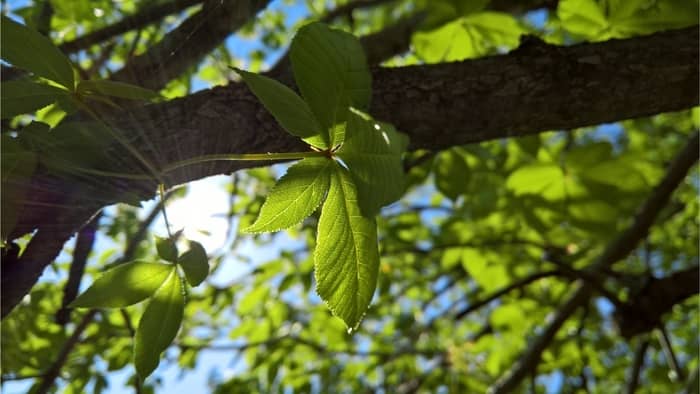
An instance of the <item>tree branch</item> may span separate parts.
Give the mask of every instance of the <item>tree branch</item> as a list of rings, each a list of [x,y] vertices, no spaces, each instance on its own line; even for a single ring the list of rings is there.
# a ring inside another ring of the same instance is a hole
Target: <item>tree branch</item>
[[[65,325],[70,319],[70,314],[71,310],[67,307],[77,296],[80,284],[84,271],[88,256],[92,250],[99,221],[102,215],[100,211],[94,218],[79,231],[73,253],[73,260],[70,267],[68,280],[64,286],[62,302],[61,308],[56,312],[55,319],[58,324]]]
[[[639,381],[640,373],[644,363],[644,358],[649,344],[649,340],[645,338],[639,343],[637,348],[635,352],[633,363],[629,374],[626,389],[626,394],[635,394]]]
[[[618,307],[614,315],[621,336],[625,338],[631,338],[637,335],[648,332],[659,326],[662,320],[662,316],[671,310],[673,306],[700,292],[700,284],[697,279],[700,275],[700,266],[696,266],[676,272],[666,277],[658,279],[653,277],[638,291],[630,294],[628,302]]]
[[[150,48],[144,53],[131,59],[122,69],[114,73],[111,79],[135,84],[149,89],[160,90],[171,80],[177,77],[191,67],[200,63],[203,57],[214,49],[227,37],[250,20],[261,10],[266,7],[270,0],[205,0],[201,10],[187,19],[171,32],[167,33],[160,42]]]
[[[179,13],[190,7],[203,2],[203,0],[172,0],[164,3],[160,3],[144,7],[132,15],[127,16],[118,22],[100,29],[86,34],[73,40],[62,43],[58,47],[65,53],[71,53],[86,49],[95,44],[97,44],[132,30],[142,28],[148,25],[156,22],[171,14]]]
[[[97,311],[98,310],[91,310],[85,315],[72,334],[63,345],[52,365],[44,373],[40,384],[34,393],[41,394],[48,393],[53,385],[55,380],[58,376],[70,353],[79,341],[82,334],[92,320]]]
[[[697,27],[633,38],[567,47],[544,46],[535,50],[517,50],[509,54],[462,62],[373,70],[374,83],[371,113],[379,119],[392,123],[411,136],[411,147],[435,150],[453,146],[515,136],[529,135],[552,129],[569,129],[689,108],[698,104],[699,67],[697,60],[700,46]],[[118,113],[110,120],[133,145],[143,147],[141,153],[163,165],[205,154],[296,151],[308,148],[302,142],[283,131],[244,85],[230,84],[167,102],[145,106]],[[96,202],[85,190],[90,185],[60,178],[40,170],[33,176],[25,204],[33,209],[23,209],[11,239],[38,229],[21,259],[23,264],[10,273],[3,260],[3,311],[14,306],[29,290],[46,266],[58,253],[63,242],[101,206],[122,201],[125,191],[144,199],[152,197],[155,182],[100,179],[100,193],[111,197]],[[170,174],[167,179],[170,184],[179,184],[212,175],[229,173],[239,169],[271,164],[267,162],[217,162],[183,168]],[[114,157],[130,157],[120,147],[114,146]],[[610,259],[621,251],[611,250]],[[154,74],[144,69],[140,75]],[[157,147],[157,153],[148,148]]]
[[[663,179],[655,188],[635,216],[633,223],[606,247],[604,251],[592,265],[591,269],[596,271],[604,269],[627,256],[647,234],[656,217],[669,200],[672,193],[683,180],[692,167],[698,160],[698,146],[700,140],[697,132],[691,136],[683,149],[669,166]],[[566,301],[559,308],[544,331],[533,340],[520,358],[503,377],[488,390],[490,394],[501,394],[510,392],[517,388],[520,383],[538,364],[542,353],[550,344],[559,329],[575,310],[589,301],[593,289],[586,281],[579,281],[575,289]]]

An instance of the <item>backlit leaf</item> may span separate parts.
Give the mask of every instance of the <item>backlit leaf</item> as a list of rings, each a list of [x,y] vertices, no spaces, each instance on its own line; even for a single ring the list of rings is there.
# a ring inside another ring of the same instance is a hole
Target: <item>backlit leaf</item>
[[[376,286],[379,262],[376,226],[375,221],[362,215],[357,204],[357,190],[351,177],[344,168],[337,165],[331,175],[329,192],[323,207],[318,227],[316,248],[314,253],[316,286],[317,293],[326,302],[333,314],[341,318],[350,329],[357,328],[369,305]]]
[[[68,91],[50,85],[23,80],[15,80],[13,81],[3,82],[0,86],[0,105],[2,118],[10,118],[20,114],[33,112],[49,105],[55,102],[61,98],[66,98]]]
[[[291,134],[303,138],[309,138],[309,143],[320,148],[328,148],[328,140],[327,131],[322,129],[306,102],[289,88],[273,79],[260,75],[236,69],[250,89],[285,130]]]
[[[178,259],[178,263],[183,269],[188,283],[192,286],[197,286],[209,275],[209,266],[206,251],[200,243],[193,241],[189,241],[190,245],[190,249],[183,253]]]
[[[349,168],[356,187],[360,206],[364,215],[370,217],[376,215],[381,207],[394,201],[401,197],[405,188],[405,178],[401,158],[408,144],[408,138],[403,134],[396,131],[391,125],[374,121],[370,116],[353,109],[349,114],[345,141],[337,154]]]
[[[15,66],[29,71],[38,76],[46,78],[62,85],[72,91],[74,87],[74,78],[73,69],[69,59],[46,37],[35,31],[5,16],[2,16],[0,38],[2,50],[2,59]]]
[[[276,231],[298,224],[316,210],[323,200],[326,194],[330,180],[330,174],[334,164],[328,158],[306,158],[289,168],[287,172],[277,183],[268,196],[255,223],[243,231],[252,233]]]
[[[173,262],[177,262],[178,251],[175,242],[172,238],[167,238],[155,236],[156,247],[159,257],[167,261]]]
[[[181,280],[174,268],[167,279],[155,293],[151,299],[142,316],[135,334],[134,347],[134,361],[137,372],[141,381],[149,376],[158,365],[161,353],[171,344],[179,329],[182,319],[184,308],[184,297]]]
[[[301,28],[293,40],[290,49],[290,58],[295,78],[304,99],[324,130],[331,130],[329,145],[334,146],[340,144],[343,138],[343,128],[338,126],[344,123],[348,114],[347,110],[350,106],[363,110],[368,110],[371,96],[371,78],[363,49],[358,40],[351,34],[331,28],[321,23],[311,23]]]
[[[124,307],[138,303],[151,296],[175,270],[175,266],[167,264],[138,261],[120,265],[107,271],[97,278],[90,287],[69,305],[74,308],[115,308]]]

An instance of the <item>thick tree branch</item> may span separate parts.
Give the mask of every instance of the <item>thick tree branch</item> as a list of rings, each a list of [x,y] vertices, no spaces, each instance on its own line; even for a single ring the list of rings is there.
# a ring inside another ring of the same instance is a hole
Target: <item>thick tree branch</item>
[[[698,104],[698,32],[696,27],[628,39],[564,47],[544,46],[514,51],[510,54],[454,63],[373,70],[374,84],[371,112],[378,118],[392,123],[411,136],[411,148],[442,149],[451,146],[532,134],[551,129],[568,129],[689,108]],[[142,147],[142,154],[162,165],[206,154],[225,153],[286,152],[308,149],[298,140],[283,131],[243,84],[231,84],[194,94],[178,100],[136,108],[115,115],[111,121],[134,146]],[[55,257],[63,243],[100,207],[121,201],[126,191],[143,199],[151,197],[156,183],[115,179],[97,179],[100,195],[111,196],[97,202],[86,189],[91,184],[75,182],[39,170],[33,177],[25,206],[33,208],[23,210],[12,238],[39,229],[16,268],[11,272],[3,260],[3,312],[7,303],[12,307],[26,294],[49,262]],[[176,184],[250,167],[270,164],[266,162],[218,162],[186,167],[168,175],[168,183]],[[116,146],[112,157],[131,157]]]
[[[92,220],[83,227],[78,233],[75,246],[73,253],[73,260],[70,267],[68,280],[64,286],[63,293],[62,304],[60,309],[56,313],[55,319],[58,324],[65,325],[70,319],[70,314],[71,310],[67,307],[77,296],[89,253],[92,251],[98,226],[98,222],[102,216],[100,212],[92,218]]]
[[[142,28],[148,25],[156,22],[171,14],[179,13],[190,7],[203,2],[203,0],[173,0],[163,3],[159,3],[145,7],[134,14],[125,17],[120,21],[92,32],[86,34],[73,40],[62,43],[59,47],[64,53],[71,53],[86,49],[95,44],[97,44],[132,30]]]
[[[668,167],[666,174],[662,180],[655,188],[635,216],[633,223],[606,247],[604,251],[591,266],[591,270],[596,271],[609,267],[629,254],[647,234],[656,217],[669,200],[672,193],[683,180],[698,159],[698,147],[700,140],[697,131],[689,139],[685,147]],[[522,380],[534,370],[539,362],[542,353],[549,345],[564,322],[580,307],[584,305],[589,301],[593,288],[586,282],[580,281],[567,300],[559,308],[541,334],[534,338],[519,360],[515,363],[507,373],[488,390],[490,394],[501,394],[511,392],[518,387]]]
[[[700,275],[700,266],[696,266],[676,272],[666,277],[658,279],[653,277],[638,291],[629,295],[629,301],[615,311],[615,319],[621,335],[625,338],[630,338],[658,327],[664,314],[670,311],[673,306],[700,292],[700,284],[697,279]]]

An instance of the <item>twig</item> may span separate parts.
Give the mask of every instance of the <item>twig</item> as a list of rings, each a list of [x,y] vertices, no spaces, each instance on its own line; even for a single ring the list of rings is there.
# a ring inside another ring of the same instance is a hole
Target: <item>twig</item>
[[[115,37],[134,29],[139,29],[158,21],[171,14],[178,13],[194,5],[201,3],[204,0],[175,0],[158,4],[144,8],[133,15],[127,16],[118,22],[75,39],[62,44],[58,47],[66,53],[73,53],[104,41],[110,38]]]
[[[634,394],[638,386],[639,379],[640,373],[644,363],[644,359],[649,343],[648,338],[643,338],[645,339],[641,340],[635,352],[633,363],[629,374],[628,379],[626,390],[626,394]]]
[[[557,270],[553,270],[547,271],[538,272],[514,282],[507,286],[495,292],[483,299],[470,304],[470,305],[455,315],[454,319],[459,320],[463,318],[467,315],[479,309],[506,294],[512,291],[526,286],[533,282],[543,278],[554,276],[561,275],[563,271]]]
[[[58,376],[62,367],[65,363],[68,356],[78,342],[83,332],[87,327],[97,312],[97,310],[90,310],[76,327],[73,333],[66,341],[63,345],[56,358],[49,368],[43,373],[41,381],[38,388],[33,392],[37,394],[44,394],[49,392],[53,385],[55,380]]]
[[[660,343],[669,367],[673,373],[672,375],[672,380],[677,381],[683,381],[685,378],[685,374],[680,365],[676,357],[669,339],[668,335],[664,326],[660,325],[657,330],[658,339]]]

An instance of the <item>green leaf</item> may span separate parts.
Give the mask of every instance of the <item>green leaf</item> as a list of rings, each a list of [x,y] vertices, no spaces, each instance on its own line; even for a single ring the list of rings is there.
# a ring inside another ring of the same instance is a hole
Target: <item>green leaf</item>
[[[68,95],[67,91],[50,85],[23,80],[16,80],[12,81],[4,82],[0,85],[0,106],[2,113],[2,118],[10,118],[20,114],[33,112],[47,106]]]
[[[564,184],[565,176],[562,170],[558,165],[551,163],[536,163],[530,165],[522,166],[511,174],[507,179],[506,186],[510,189],[517,195],[526,195],[530,194],[539,195],[550,200],[559,200],[564,196],[566,192]]]
[[[485,56],[503,48],[515,48],[519,43],[519,36],[527,32],[513,16],[505,13],[491,12],[479,12],[452,21],[429,31],[416,32],[412,39],[412,45],[418,55],[425,61],[431,63],[460,60]]]
[[[557,13],[565,29],[574,34],[588,38],[596,38],[600,37],[609,25],[605,15],[600,5],[595,0],[561,0],[558,5]]]
[[[115,308],[124,307],[138,303],[152,295],[175,269],[173,265],[140,261],[136,261],[122,264],[103,273],[84,293],[79,296],[69,305],[73,308]]]
[[[73,68],[68,58],[46,37],[35,31],[24,26],[3,15],[0,30],[0,39],[2,50],[2,59],[19,68],[25,69],[39,76],[53,81],[72,91],[74,90],[74,79]]]
[[[285,130],[298,137],[308,139],[310,144],[324,149],[329,147],[323,142],[327,140],[327,136],[321,136],[324,132],[305,101],[289,88],[273,79],[261,75],[248,72],[238,69],[234,69],[239,73],[250,89]]]
[[[332,160],[325,158],[305,158],[288,169],[287,173],[279,180],[270,193],[262,207],[256,222],[243,231],[253,233],[277,231],[298,224],[316,210],[323,200],[329,187],[330,175],[334,164]]]
[[[468,189],[470,171],[464,156],[454,149],[450,149],[440,153],[436,159],[435,166],[435,185],[440,192],[454,201]]]
[[[324,204],[318,226],[316,248],[314,253],[316,286],[317,293],[326,302],[333,314],[341,318],[350,329],[357,328],[371,300],[376,286],[379,262],[376,225],[375,221],[362,215],[357,204],[357,191],[352,179],[346,170],[340,166],[335,166],[331,176],[330,188]]]
[[[134,85],[125,83],[106,80],[83,80],[78,83],[77,90],[80,93],[90,95],[108,96],[134,100],[152,100],[161,96],[156,92]]]
[[[134,363],[139,377],[142,381],[151,374],[159,364],[160,355],[171,343],[175,337],[181,324],[184,308],[184,297],[181,280],[174,268],[163,285],[156,291],[145,310],[142,316],[135,334],[134,347]]]
[[[167,238],[155,236],[156,246],[157,252],[160,258],[174,263],[177,262],[178,251],[174,240],[170,238]]]
[[[190,245],[190,249],[182,254],[178,259],[178,263],[183,269],[188,283],[192,286],[197,286],[209,275],[209,269],[208,258],[205,250],[201,244],[195,241],[189,241]]]
[[[349,168],[357,189],[360,206],[364,215],[370,217],[376,215],[381,207],[395,201],[401,197],[405,189],[405,176],[402,164],[401,158],[408,144],[408,138],[403,134],[398,132],[389,124],[377,122],[367,115],[359,111],[352,109],[349,115],[346,132],[346,140],[337,153]]]
[[[610,12],[609,17],[614,36],[620,38],[643,34],[650,34],[657,31],[669,29],[678,29],[694,25],[698,23],[697,17],[700,12],[700,2],[684,0],[661,0],[653,2],[640,0],[608,0]]]
[[[363,110],[368,110],[371,96],[371,77],[362,47],[357,39],[351,34],[331,28],[321,23],[311,23],[300,29],[291,44],[290,57],[295,78],[303,97],[324,130],[330,130],[328,145],[335,146],[343,142],[343,129],[341,125],[345,122],[350,106]]]
[[[0,157],[2,171],[0,188],[1,210],[2,212],[1,219],[2,240],[6,239],[15,227],[20,214],[23,208],[23,202],[26,195],[27,186],[29,185],[31,176],[36,168],[37,158],[35,153],[24,149],[16,139],[3,133],[0,146],[2,151]]]

